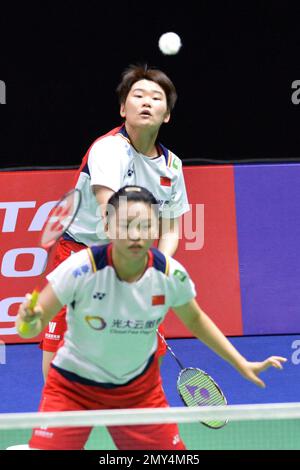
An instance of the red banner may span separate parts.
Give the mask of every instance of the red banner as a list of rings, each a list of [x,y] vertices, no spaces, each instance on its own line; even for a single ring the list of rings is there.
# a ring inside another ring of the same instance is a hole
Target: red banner
[[[191,206],[190,214],[192,218],[184,216],[184,235],[180,242],[179,248],[175,256],[187,269],[196,286],[197,294],[197,300],[201,307],[213,320],[225,335],[243,335],[241,306],[237,235],[233,167],[229,166],[185,167],[184,173],[189,202]],[[166,320],[166,329],[168,337],[188,337],[192,336],[173,313],[168,313]],[[192,231],[188,226],[193,222]],[[195,235],[193,240],[193,231]]]
[[[74,175],[74,171],[55,171],[36,171],[0,173],[0,212],[1,246],[0,264],[1,268],[0,277],[0,339],[8,343],[27,342],[31,340],[22,340],[16,333],[14,325],[15,317],[19,303],[23,301],[25,294],[32,291],[39,281],[43,269],[46,251],[38,246],[42,228],[49,212],[53,206],[53,202],[59,199],[63,193],[72,187]],[[31,342],[36,342],[38,338],[34,338]]]
[[[219,167],[189,167],[184,169],[186,183],[191,210],[182,220],[182,238],[176,257],[186,268],[195,282],[200,305],[227,335],[241,335],[242,329],[235,212],[233,170],[231,166]],[[39,171],[0,173],[0,222],[1,244],[0,267],[0,339],[8,343],[23,342],[16,333],[14,325],[18,304],[23,301],[25,294],[32,291],[39,282],[43,268],[46,253],[38,244],[39,239],[44,222],[53,204],[61,195],[72,187],[75,170],[53,170],[51,171]],[[166,332],[168,337],[177,337],[192,336],[171,311],[166,318]],[[37,342],[36,337],[31,342]]]

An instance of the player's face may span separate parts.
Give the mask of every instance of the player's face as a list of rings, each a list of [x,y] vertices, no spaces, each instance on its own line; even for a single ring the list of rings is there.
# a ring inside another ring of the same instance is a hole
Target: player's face
[[[126,119],[126,122],[133,127],[157,129],[160,127],[163,122],[169,122],[170,114],[167,108],[167,102],[164,90],[155,82],[147,80],[140,80],[133,84],[125,102],[121,106],[120,113],[122,117]]]
[[[158,236],[158,221],[154,210],[149,205],[142,202],[132,202],[122,201],[119,206],[118,210],[111,216],[108,229],[108,234],[118,252],[128,259],[139,259],[145,256],[148,250],[152,245],[154,241]]]

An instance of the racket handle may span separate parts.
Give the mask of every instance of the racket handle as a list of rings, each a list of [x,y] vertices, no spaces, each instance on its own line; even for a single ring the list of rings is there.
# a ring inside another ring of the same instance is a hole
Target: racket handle
[[[37,322],[40,318],[40,316],[37,316],[30,321],[28,322],[23,321],[19,324],[18,329],[19,333],[20,333],[27,336],[31,331],[32,325],[36,324]]]
[[[33,310],[37,303],[38,298],[39,294],[38,290],[35,289],[32,293],[31,296],[31,298],[29,306],[30,309]]]
[[[24,322],[21,322],[18,328],[19,333],[26,335],[27,335],[30,330],[30,325],[27,323],[23,321]]]
[[[38,316],[34,316],[31,321],[21,321],[18,327],[18,331],[21,335],[25,335],[25,337],[30,333],[32,325],[37,322],[40,317]],[[33,312],[34,309],[37,303],[37,302],[39,295],[39,291],[36,289],[32,292],[30,302],[28,308]]]

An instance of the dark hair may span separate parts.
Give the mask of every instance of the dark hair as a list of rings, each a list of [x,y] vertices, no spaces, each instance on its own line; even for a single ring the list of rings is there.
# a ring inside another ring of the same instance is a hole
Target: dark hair
[[[175,105],[177,98],[177,93],[174,85],[167,75],[160,70],[154,67],[150,67],[146,64],[144,65],[131,65],[124,71],[122,75],[122,79],[117,88],[117,92],[119,99],[120,104],[125,103],[127,97],[134,83],[140,80],[146,79],[154,82],[158,84],[164,91],[166,95],[168,109],[171,113]]]
[[[115,210],[119,208],[120,198],[126,198],[127,202],[132,202],[130,201],[139,202],[143,202],[151,207],[154,211],[157,217],[158,213],[159,203],[151,192],[145,188],[140,186],[125,186],[121,188],[111,196],[107,203],[108,207],[113,207]],[[107,218],[109,219],[112,212],[111,210],[107,210]]]

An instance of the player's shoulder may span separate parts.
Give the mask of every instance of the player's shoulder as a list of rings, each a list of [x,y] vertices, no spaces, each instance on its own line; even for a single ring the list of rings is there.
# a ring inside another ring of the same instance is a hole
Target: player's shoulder
[[[47,275],[47,279],[50,280],[57,277],[62,280],[64,280],[66,276],[70,276],[74,278],[74,280],[81,279],[87,276],[93,272],[88,253],[86,249],[81,250],[81,251],[74,253],[57,266],[56,268]]]
[[[182,264],[173,258],[165,255],[156,248],[151,248],[152,264],[153,268],[162,273],[171,280],[174,276],[180,278],[184,280],[188,275],[186,270]]]
[[[169,275],[169,262],[170,258],[166,256],[156,248],[152,247],[149,252],[149,255],[151,258],[150,266],[154,268],[157,271],[167,276]]]
[[[97,245],[86,248],[69,256],[63,263],[63,268],[64,272],[70,273],[75,279],[79,278],[83,280],[89,277],[94,275],[94,273],[104,268],[109,265],[108,245]],[[60,268],[61,264],[57,267]]]
[[[93,272],[93,268],[91,263],[90,261],[90,257],[88,251],[88,249],[84,249],[80,251],[72,254],[72,255],[67,258],[68,268],[71,270],[74,277],[83,277],[83,275],[91,274]]]
[[[123,138],[123,134],[122,132],[123,126],[118,126],[105,134],[99,137],[94,141],[90,147],[89,152],[90,156],[99,152],[99,151],[111,149],[114,150],[118,148],[123,147],[127,143],[126,138]]]
[[[182,168],[182,162],[180,158],[172,151],[160,143],[160,147],[162,151],[162,153],[165,159],[166,165],[171,171],[172,172],[176,174],[177,173],[181,172]]]
[[[108,266],[112,266],[112,255],[111,251],[112,249],[112,245],[110,244],[107,244],[103,245],[95,245],[91,246],[86,250],[93,272],[95,272],[103,269]]]

